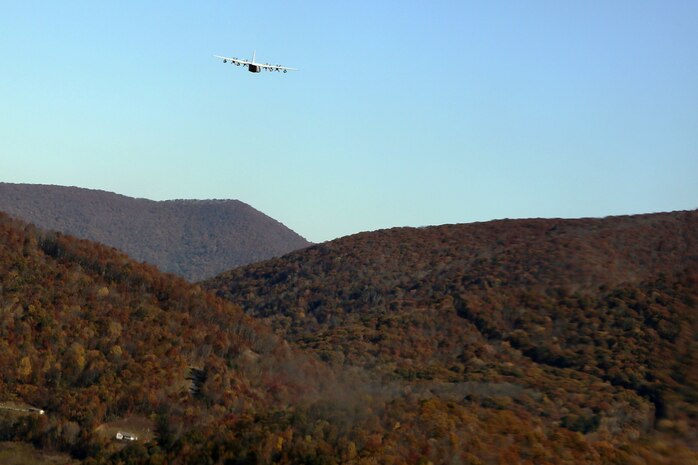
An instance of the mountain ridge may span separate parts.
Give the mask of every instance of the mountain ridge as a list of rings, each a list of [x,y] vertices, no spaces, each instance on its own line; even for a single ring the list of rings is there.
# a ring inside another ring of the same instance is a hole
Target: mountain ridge
[[[266,261],[231,270],[203,283],[204,287],[240,305],[247,313],[270,323],[281,337],[335,365],[360,365],[389,378],[436,380],[447,382],[519,383],[528,389],[545,391],[539,381],[548,375],[553,385],[566,385],[570,375],[591,384],[602,382],[642,398],[651,408],[650,428],[682,423],[687,431],[698,424],[698,365],[691,354],[698,349],[698,211],[677,212],[575,220],[548,219],[510,220],[419,228],[397,228],[353,235]],[[594,414],[578,409],[559,392],[558,407],[544,413],[573,429],[591,431],[613,420],[604,416],[604,402],[570,385],[565,394],[594,406]],[[698,446],[698,436],[687,434],[687,442]],[[539,407],[531,407],[531,413],[540,414]],[[577,411],[565,417],[558,412]]]
[[[193,281],[205,278],[230,268],[276,256],[311,244],[281,223],[238,200],[200,200],[192,199],[157,201],[132,197],[100,190],[50,185],[0,183],[0,210],[46,229],[50,229],[103,243],[120,249],[136,259],[157,265],[164,271],[174,273]]]

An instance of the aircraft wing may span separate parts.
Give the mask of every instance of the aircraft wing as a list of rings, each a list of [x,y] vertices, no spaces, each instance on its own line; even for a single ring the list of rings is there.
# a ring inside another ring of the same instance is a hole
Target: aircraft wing
[[[254,63],[250,62],[252,61],[243,60],[235,58],[226,57],[215,55],[213,56],[216,58],[222,59],[224,63],[230,62],[239,66],[240,65],[247,66]]]
[[[277,65],[254,63],[258,66],[269,71],[281,71],[285,72],[293,70],[297,70],[296,68],[284,67],[280,65]]]

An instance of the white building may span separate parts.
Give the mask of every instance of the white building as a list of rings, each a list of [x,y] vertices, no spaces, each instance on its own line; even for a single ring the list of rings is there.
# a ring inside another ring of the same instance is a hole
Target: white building
[[[120,431],[116,433],[116,440],[132,441],[136,441],[138,438],[137,436],[130,433],[122,432]]]

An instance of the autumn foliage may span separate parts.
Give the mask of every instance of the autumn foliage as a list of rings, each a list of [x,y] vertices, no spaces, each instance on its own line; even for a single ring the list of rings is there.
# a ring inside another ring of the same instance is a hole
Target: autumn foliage
[[[698,372],[696,365],[698,285],[697,252],[698,213],[679,213],[580,221],[548,220],[510,221],[416,229],[404,228],[352,236],[233,271],[197,286],[132,260],[115,249],[49,232],[0,215],[0,400],[46,409],[46,415],[0,411],[0,440],[26,441],[41,449],[65,451],[84,464],[396,463],[541,464],[697,464]],[[102,434],[106,424],[121,424],[132,417],[150,425],[152,439],[126,445]]]
[[[430,392],[461,405],[518,414],[525,422],[539,422],[543,431],[571,431],[607,441],[617,451],[618,441],[663,434],[692,447],[698,444],[698,366],[694,355],[698,347],[698,211],[582,220],[508,220],[485,223],[424,228],[399,228],[350,236],[269,261],[233,270],[205,283],[208,288],[242,306],[246,312],[269,322],[278,334],[336,367],[358,366],[383,380],[398,382],[419,393]],[[458,437],[457,426],[445,428]]]
[[[236,200],[180,200],[158,201],[134,198],[98,190],[49,185],[16,184],[0,182],[0,210],[35,225],[115,247],[137,260],[156,265],[162,270],[192,280],[204,279],[234,267],[267,259],[310,245],[307,241],[280,223],[248,205]]]

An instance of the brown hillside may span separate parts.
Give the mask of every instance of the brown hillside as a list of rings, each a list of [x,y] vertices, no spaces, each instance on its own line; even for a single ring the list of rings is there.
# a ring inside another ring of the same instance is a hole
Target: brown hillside
[[[507,220],[479,223],[419,228],[398,228],[354,235],[328,242],[279,258],[229,271],[207,281],[206,286],[242,301],[248,286],[258,284],[267,308],[271,308],[291,290],[301,290],[300,299],[313,295],[312,283],[323,283],[316,291],[350,305],[360,294],[380,296],[382,301],[425,293],[423,287],[434,286],[448,292],[471,289],[512,288],[538,289],[563,288],[569,291],[595,291],[600,286],[610,287],[623,283],[638,283],[665,273],[670,275],[695,267],[698,262],[698,211],[596,219],[563,220],[559,219]]]
[[[192,281],[203,279],[231,268],[281,255],[309,245],[304,239],[280,223],[238,200],[175,200],[158,202],[144,199],[136,199],[108,192],[71,187],[0,183],[0,210],[46,229],[54,230],[95,241],[118,248],[138,260],[154,264],[164,271],[174,273]]]
[[[308,255],[316,275],[299,274],[301,263],[285,276],[268,269],[245,294],[252,314],[266,307],[255,296],[256,291],[277,308],[267,317],[293,344],[288,344],[232,304],[180,279],[133,260],[113,248],[38,229],[0,213],[0,441],[31,443],[47,457],[56,451],[71,453],[71,463],[100,464],[386,463],[415,465],[424,463],[537,464],[689,464],[698,462],[694,447],[696,325],[694,315],[698,294],[696,273],[689,270],[579,293],[557,288],[532,289],[466,281],[467,286],[435,283],[391,267],[355,268],[350,283],[333,281],[332,253]],[[382,290],[379,271],[385,269],[400,287],[394,295]],[[114,429],[131,428],[141,439],[127,443],[114,440]],[[354,247],[356,259],[372,254]],[[300,294],[290,283],[308,283]]]
[[[698,342],[698,211],[596,219],[566,220],[513,220],[422,228],[401,228],[354,235],[296,252],[281,258],[233,270],[206,282],[204,286],[241,305],[248,313],[270,321],[279,334],[337,366],[360,366],[391,379],[444,384],[443,390],[455,389],[479,405],[511,401],[536,417],[547,419],[577,432],[656,431],[698,446]],[[532,395],[515,394],[517,388],[547,397],[547,404]],[[597,391],[602,384],[619,390],[614,394]],[[636,398],[623,407],[623,392]]]
[[[177,277],[159,272],[155,267],[135,262],[115,249],[55,233],[47,233],[0,213],[0,440],[30,442],[46,451],[64,450],[77,459],[89,458],[92,463],[169,463],[208,429],[223,432],[229,423],[273,414],[292,400],[300,403],[316,395],[331,378],[321,365],[293,352],[267,329],[246,317],[241,309]],[[123,450],[137,458],[124,459],[121,445],[103,432],[109,423],[143,430],[141,441],[154,438],[159,446],[146,451],[140,443]],[[257,446],[262,434],[252,425],[236,448]]]

